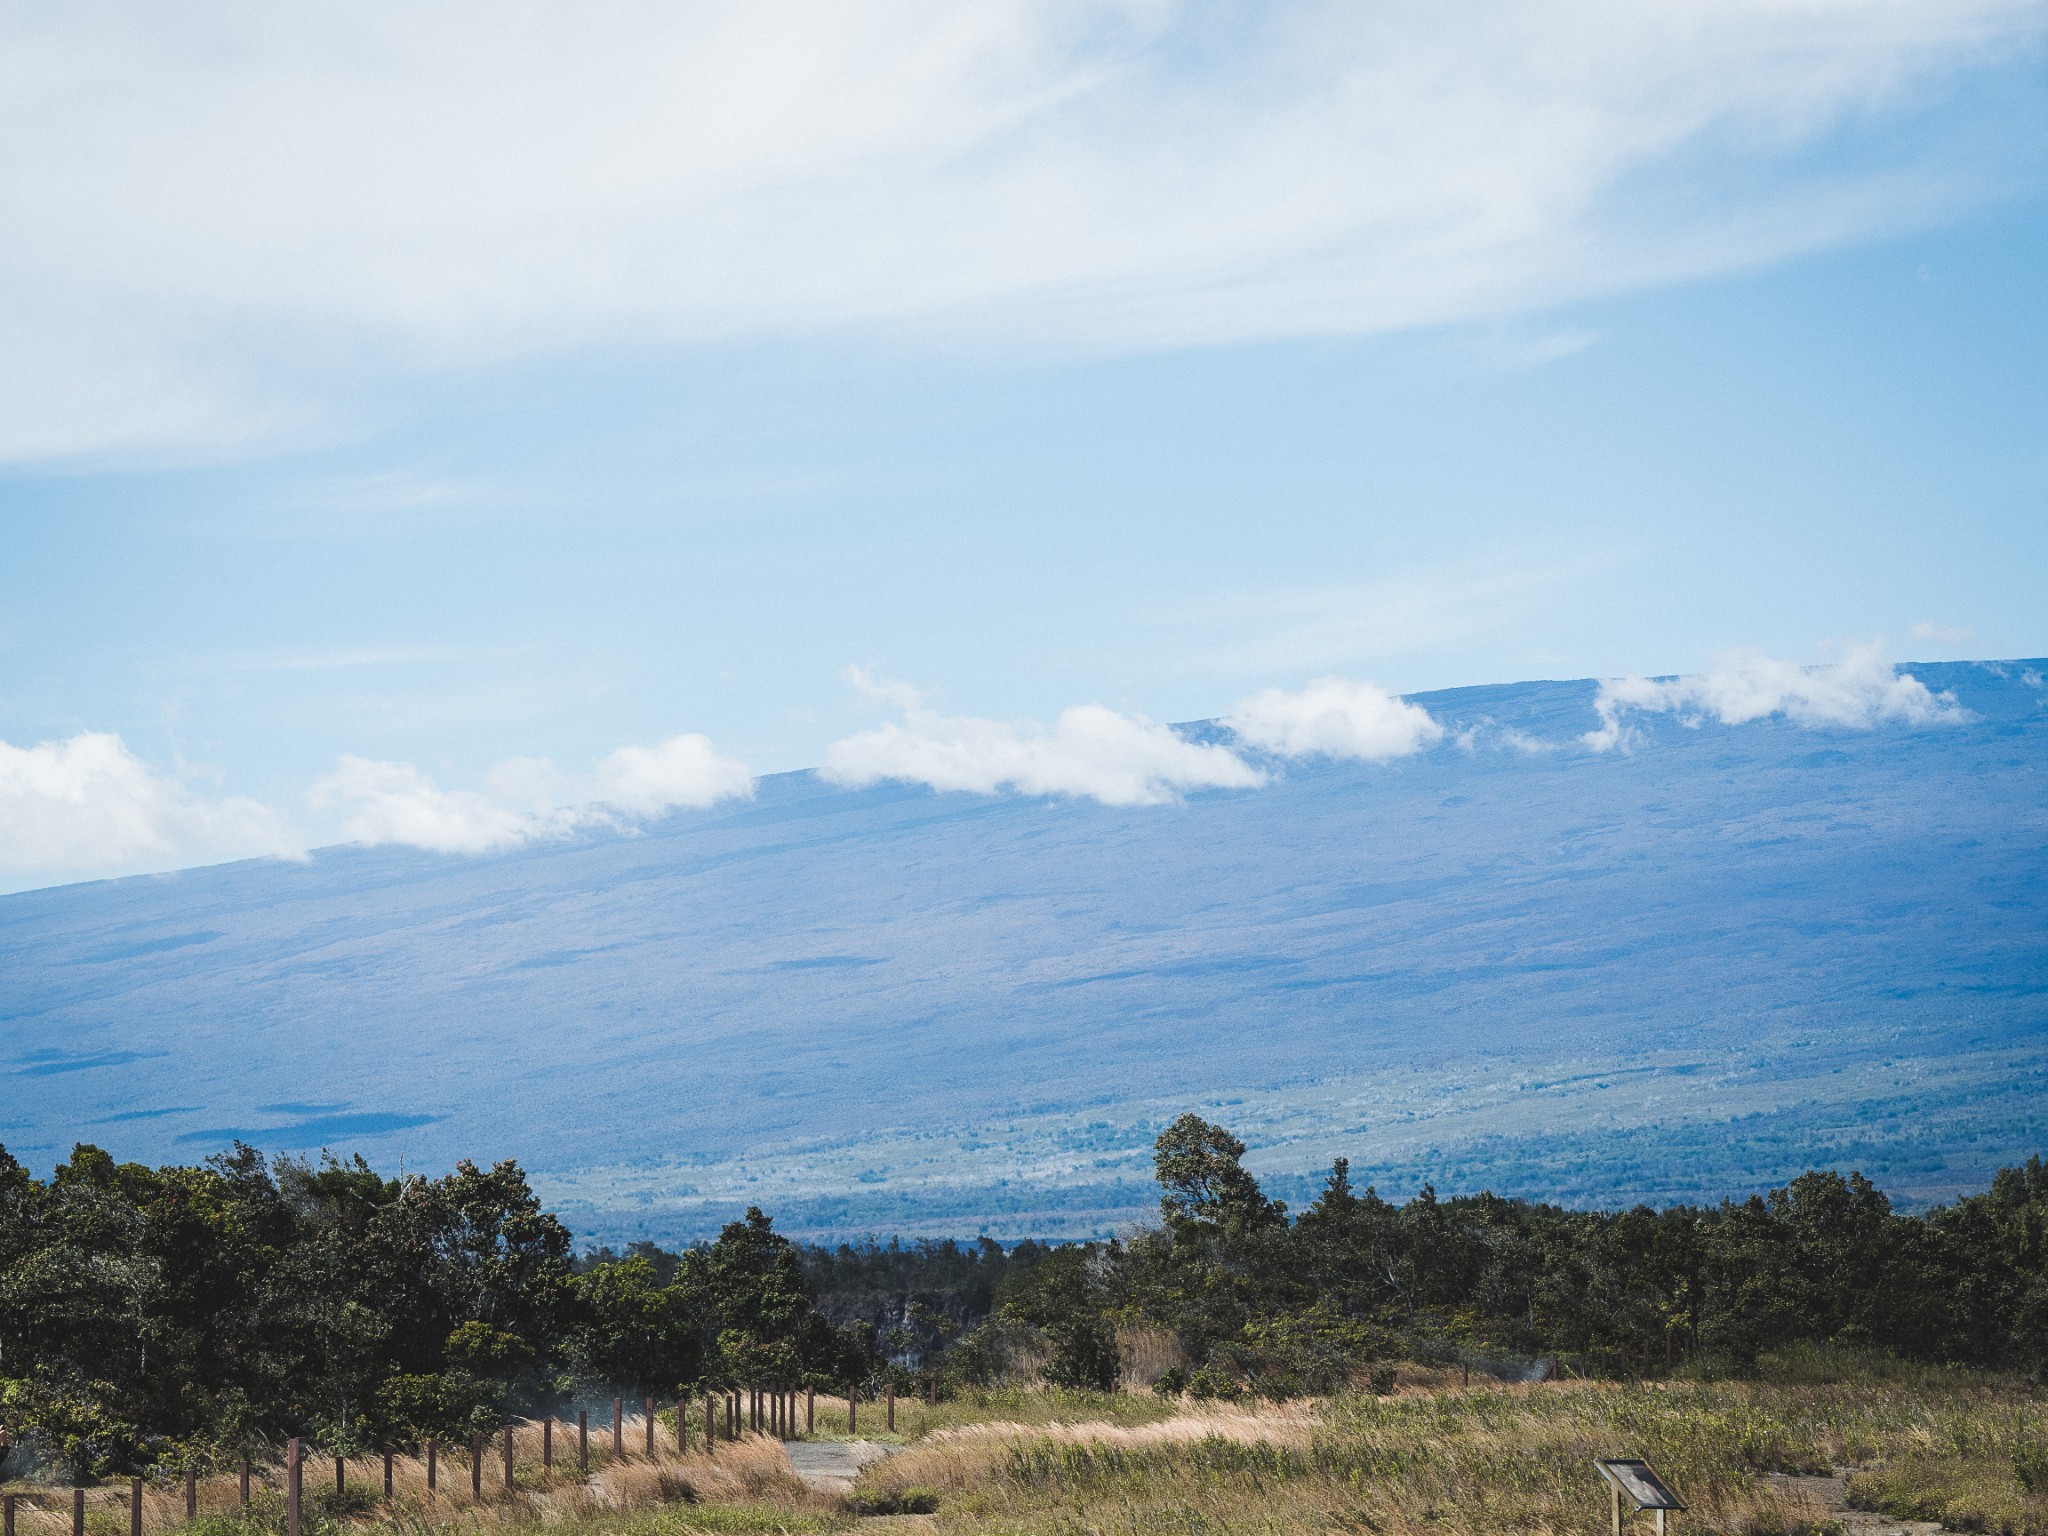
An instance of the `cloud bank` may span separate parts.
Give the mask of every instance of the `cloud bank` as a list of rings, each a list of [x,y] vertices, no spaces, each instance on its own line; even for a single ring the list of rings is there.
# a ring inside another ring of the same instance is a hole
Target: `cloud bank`
[[[618,826],[653,818],[677,808],[705,808],[726,799],[752,796],[755,778],[744,764],[718,753],[704,735],[686,733],[652,747],[626,746],[599,760],[587,780],[570,778],[545,759],[516,759],[498,766],[488,778],[492,794],[441,790],[413,765],[344,755],[333,773],[314,783],[307,798],[316,809],[343,811],[342,836],[363,845],[401,844],[443,853],[478,854],[496,852],[595,826]]]
[[[1224,746],[1189,741],[1169,727],[1093,704],[1063,710],[1053,727],[941,714],[926,707],[917,694],[902,684],[877,684],[856,672],[855,683],[896,703],[905,718],[831,743],[820,772],[829,781],[854,787],[887,780],[923,784],[937,790],[1089,798],[1114,807],[1168,804],[1192,789],[1258,788],[1267,777]]]
[[[12,8],[0,29],[0,458],[248,439],[287,428],[372,372],[466,365],[595,343],[680,341],[875,325],[1039,345],[1120,349],[1374,331],[1503,315],[1626,287],[1719,272],[1941,216],[2001,183],[1989,146],[2024,159],[2040,148],[2006,92],[1958,88],[1964,76],[2020,66],[2048,16],[2041,0],[1496,0],[1216,8],[1158,0],[888,0],[752,5],[286,7],[226,0],[201,14],[122,0],[98,7]]]
[[[178,779],[155,772],[129,750],[117,734],[89,732],[24,748],[0,742],[0,878],[49,873],[77,875],[141,872],[240,858],[294,853],[302,846],[288,820],[252,799],[201,793]]]
[[[1637,677],[1603,682],[1595,703],[1602,725],[1580,738],[1599,752],[1626,743],[1628,711],[1671,714],[1690,727],[1708,720],[1734,725],[1780,715],[1801,726],[1871,729],[1885,722],[1917,726],[1963,722],[1969,716],[1949,693],[1936,694],[1886,659],[1881,645],[1857,647],[1839,664],[1810,666],[1774,659],[1752,650],[1734,651],[1708,672],[1662,680]]]
[[[1278,756],[1297,758],[1316,756],[1364,761],[1381,761],[1410,755],[1443,738],[1443,728],[1425,709],[1389,694],[1370,683],[1330,676],[1313,681],[1297,692],[1268,688],[1240,702],[1222,722],[1245,744]]]
[[[880,682],[855,669],[853,685],[892,706],[900,717],[830,744],[819,775],[846,786],[905,781],[941,791],[1091,799],[1118,808],[1168,805],[1197,790],[1260,788],[1271,776],[1229,745],[1191,739],[1169,726],[1093,703],[1065,709],[1051,725],[939,713],[905,683]],[[511,759],[490,771],[484,791],[444,790],[412,764],[345,755],[306,792],[310,808],[335,816],[341,838],[364,845],[401,845],[450,854],[487,855],[597,827],[626,829],[679,808],[704,808],[755,793],[752,771],[695,733],[618,748],[575,777],[544,758]],[[306,843],[289,818],[250,798],[211,793],[149,767],[114,734],[89,732],[23,749],[0,741],[0,887],[169,869],[244,857],[300,855]],[[1706,673],[1663,679],[1632,677],[1602,683],[1595,704],[1601,725],[1577,739],[1598,752],[1628,744],[1630,714],[1665,714],[1689,726],[1782,717],[1802,726],[1856,729],[1960,723],[1971,718],[1950,693],[1934,693],[1870,644],[1832,665],[1803,666],[1750,651],[1735,651]],[[1325,758],[1377,763],[1411,756],[1445,739],[1446,730],[1426,709],[1365,682],[1330,676],[1295,690],[1267,689],[1246,697],[1222,721],[1243,749],[1278,759]],[[1482,720],[1458,737],[1469,748],[1484,740],[1530,753],[1560,747]]]

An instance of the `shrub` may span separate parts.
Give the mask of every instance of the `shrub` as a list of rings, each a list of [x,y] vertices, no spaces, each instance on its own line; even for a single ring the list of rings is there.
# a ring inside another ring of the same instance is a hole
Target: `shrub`
[[[1200,1400],[1235,1400],[1243,1396],[1243,1389],[1237,1380],[1218,1366],[1205,1364],[1192,1372],[1188,1377],[1187,1390],[1190,1395]]]
[[[857,1515],[924,1515],[936,1513],[939,1501],[937,1490],[921,1486],[909,1486],[900,1490],[870,1494],[856,1494],[849,1499],[848,1508]]]

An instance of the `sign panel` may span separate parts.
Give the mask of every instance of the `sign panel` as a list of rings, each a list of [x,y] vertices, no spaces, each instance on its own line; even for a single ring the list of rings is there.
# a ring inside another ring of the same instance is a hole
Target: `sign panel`
[[[1685,1506],[1646,1462],[1639,1459],[1595,1459],[1595,1467],[1632,1502],[1637,1510],[1685,1510]]]

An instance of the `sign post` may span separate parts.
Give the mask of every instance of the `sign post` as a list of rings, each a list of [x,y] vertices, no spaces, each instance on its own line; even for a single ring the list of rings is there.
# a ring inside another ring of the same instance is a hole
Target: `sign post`
[[[1666,1536],[1668,1512],[1685,1510],[1686,1506],[1645,1461],[1633,1458],[1594,1459],[1596,1469],[1609,1485],[1612,1536],[1623,1536],[1623,1501],[1627,1498],[1633,1513],[1654,1512],[1656,1536]]]

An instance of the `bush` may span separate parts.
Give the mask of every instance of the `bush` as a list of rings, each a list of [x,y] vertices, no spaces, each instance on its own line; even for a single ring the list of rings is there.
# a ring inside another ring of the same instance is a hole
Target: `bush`
[[[936,1513],[939,1501],[937,1491],[928,1487],[910,1486],[894,1492],[871,1494],[856,1494],[849,1499],[849,1509],[856,1515],[926,1515]]]
[[[1228,1347],[1227,1356],[1261,1396],[1277,1399],[1334,1393],[1348,1385],[1359,1367],[1383,1356],[1391,1345],[1391,1335],[1376,1325],[1347,1317],[1324,1301],[1303,1311],[1247,1321],[1237,1342]]]
[[[1235,1400],[1243,1396],[1243,1389],[1237,1380],[1216,1365],[1203,1365],[1190,1374],[1187,1385],[1189,1395],[1202,1400]]]

